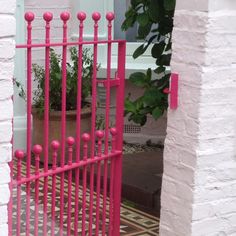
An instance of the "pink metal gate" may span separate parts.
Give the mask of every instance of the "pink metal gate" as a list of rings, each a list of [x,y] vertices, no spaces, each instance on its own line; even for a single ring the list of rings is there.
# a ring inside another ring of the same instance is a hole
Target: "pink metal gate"
[[[17,150],[11,165],[12,176],[11,187],[11,199],[9,205],[9,235],[72,235],[102,235],[119,236],[120,223],[121,177],[122,162],[124,85],[125,71],[125,40],[112,40],[112,22],[114,18],[114,13],[107,13],[106,18],[108,22],[108,40],[98,40],[98,23],[101,16],[96,11],[92,16],[94,23],[94,41],[84,41],[83,36],[84,22],[87,14],[80,12],[77,16],[79,24],[79,37],[77,42],[68,42],[67,31],[67,24],[71,14],[64,11],[61,15],[63,30],[63,41],[59,43],[50,42],[50,23],[53,18],[52,13],[46,12],[43,16],[45,23],[45,43],[36,44],[32,43],[32,26],[34,19],[34,13],[26,12],[25,17],[27,24],[27,43],[23,45],[17,45],[17,49],[27,49],[27,151]],[[82,59],[82,50],[85,45],[92,45],[93,51],[92,100],[91,133],[81,134],[81,106],[77,105],[76,118],[76,137],[66,137],[66,79],[67,47],[74,46],[78,47],[78,69],[77,104],[81,103]],[[32,52],[33,48],[45,48],[45,80],[44,123],[44,143],[32,146],[33,142],[31,137],[32,89]],[[49,143],[49,110],[50,96],[49,92],[50,84],[50,47],[62,47],[62,80],[61,139]],[[97,83],[102,83],[106,89],[105,130],[96,130]],[[107,79],[97,80],[97,67],[98,45],[106,45],[107,51]],[[114,127],[109,127],[111,86],[116,89],[116,111]],[[118,45],[117,71],[113,79],[111,68],[111,52],[113,43]],[[51,147],[53,162],[52,166],[48,165],[49,153]],[[40,156],[44,157],[44,163],[41,167]],[[15,191],[16,206],[14,206],[14,191]],[[83,143],[81,156],[80,143]],[[60,157],[60,166],[56,163]],[[69,161],[64,160],[66,155]],[[42,225],[39,221],[42,216]],[[24,165],[26,172],[23,171]]]

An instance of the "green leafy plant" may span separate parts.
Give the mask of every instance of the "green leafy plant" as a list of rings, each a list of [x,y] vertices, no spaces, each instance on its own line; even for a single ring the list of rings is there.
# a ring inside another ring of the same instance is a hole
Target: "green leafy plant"
[[[60,111],[62,104],[62,69],[61,65],[62,63],[62,59],[60,55],[56,53],[54,49],[51,49],[50,54],[50,87],[49,91],[50,95],[50,110]],[[70,55],[70,63],[67,63],[67,68],[66,101],[66,106],[67,110],[75,110],[77,106],[77,87],[78,65],[78,51],[76,47],[72,47],[69,49]],[[81,108],[89,104],[87,98],[91,95],[92,83],[93,61],[93,57],[90,52],[89,49],[85,48],[82,54],[82,72],[83,76],[82,81],[82,95]],[[32,69],[34,76],[34,80],[37,85],[37,89],[33,91],[33,104],[39,113],[42,113],[44,110],[45,76],[45,70],[43,66],[37,64],[33,64]],[[15,79],[15,83],[19,90],[19,96],[25,99],[25,93],[22,85]]]
[[[171,40],[173,25],[173,19],[176,1],[177,0],[132,0],[128,10],[125,14],[125,20],[122,25],[122,30],[125,31],[134,26],[137,21],[138,25],[138,32],[137,39],[143,41],[143,44],[136,49],[133,54],[133,58],[135,59],[144,54],[149,47],[151,47],[151,54],[153,58],[153,62],[156,67],[153,71],[150,67],[147,69],[146,73],[138,72],[131,74],[129,79],[134,85],[143,89],[143,94],[135,100],[131,99],[130,94],[125,101],[125,115],[128,115],[129,120],[141,125],[145,124],[147,120],[147,115],[150,113],[155,120],[162,116],[165,111],[168,107],[168,97],[164,90],[169,87],[170,72],[168,68],[170,66],[171,54]]]

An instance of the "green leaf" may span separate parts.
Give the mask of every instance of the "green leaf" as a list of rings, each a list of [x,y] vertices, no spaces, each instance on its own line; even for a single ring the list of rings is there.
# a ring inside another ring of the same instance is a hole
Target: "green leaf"
[[[140,46],[134,51],[133,56],[134,59],[138,58],[138,57],[144,53],[147,49],[149,45],[147,44],[148,45],[143,44]]]
[[[130,113],[135,113],[136,111],[136,106],[132,101],[131,102],[129,98],[126,98],[125,101],[125,109],[127,113],[132,112]]]
[[[177,0],[164,0],[164,8],[168,11],[173,11],[175,9],[176,1]]]
[[[132,74],[131,74],[129,78],[129,81],[135,85],[139,87],[144,87],[147,83],[146,79],[146,75],[144,73],[140,72],[136,72]]]
[[[142,109],[143,105],[144,107],[143,101],[143,97],[139,97],[135,102],[137,112],[138,111],[141,109]]]
[[[145,27],[140,25],[138,29],[138,37],[141,39],[145,39],[151,30],[152,24],[153,23],[150,23],[145,26]]]
[[[134,114],[130,116],[130,120],[133,120],[134,123],[139,124],[142,126],[145,125],[145,124],[147,120],[147,119],[146,115],[140,114]]]
[[[171,56],[171,54],[165,54],[167,55],[162,55],[160,60],[160,64],[164,66],[170,66]]]
[[[149,106],[158,106],[156,105],[160,104],[161,100],[163,96],[163,94],[156,88],[152,88],[150,89],[145,91],[143,99],[146,105]]]
[[[164,41],[162,41],[159,43],[154,44],[154,46],[153,46],[151,51],[152,55],[152,57],[157,58],[159,58],[162,54],[164,50],[165,46],[166,45]]]
[[[139,25],[144,27],[148,24],[149,20],[149,18],[147,14],[145,13],[141,13],[143,14],[139,14],[137,17],[137,21],[139,24]]]
[[[146,76],[147,81],[149,81],[150,82],[152,78],[152,71],[150,67],[147,71]]]
[[[127,31],[129,29],[127,28],[133,27],[134,23],[135,23],[137,15],[136,11],[131,7],[130,7],[128,11],[125,14],[126,19],[124,21],[121,26],[121,28],[123,31]]]
[[[133,7],[137,7],[140,3],[143,3],[143,0],[131,0],[131,4]]]
[[[151,0],[150,3],[148,10],[148,13],[150,17],[153,21],[157,23],[159,19],[160,11],[160,1],[158,0]]]
[[[163,111],[158,107],[157,107],[152,111],[152,115],[155,120],[156,120],[162,116],[163,115]]]
[[[164,72],[165,72],[166,68],[162,66],[159,66],[159,67],[154,70],[154,71],[156,74],[160,74]]]

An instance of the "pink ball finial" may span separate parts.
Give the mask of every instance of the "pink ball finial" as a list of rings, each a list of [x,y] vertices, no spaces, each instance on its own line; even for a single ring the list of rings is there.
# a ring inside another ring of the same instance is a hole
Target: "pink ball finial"
[[[90,139],[90,135],[88,133],[84,133],[82,136],[82,140],[85,142],[88,142]]]
[[[37,155],[41,153],[42,151],[42,146],[40,145],[35,145],[33,148],[33,153]]]
[[[109,12],[106,14],[106,18],[109,22],[110,21],[114,20],[115,16],[113,12]]]
[[[110,129],[110,132],[112,136],[118,135],[117,134],[117,129],[114,127]]]
[[[78,20],[83,21],[86,19],[86,13],[84,12],[78,12],[77,16]]]
[[[70,18],[70,13],[66,11],[65,11],[61,13],[60,16],[61,20],[66,21],[68,21]]]
[[[51,143],[51,148],[56,151],[57,150],[59,149],[60,145],[60,144],[57,140],[53,140]]]
[[[43,17],[46,22],[50,22],[53,18],[53,14],[50,12],[45,12],[43,15]]]
[[[20,159],[24,158],[25,154],[24,155],[24,151],[20,150],[16,150],[15,153],[15,157]]]
[[[93,20],[95,21],[99,21],[101,17],[101,16],[99,12],[94,12],[92,15]]]
[[[35,16],[33,12],[26,12],[25,15],[25,20],[29,22],[32,22],[34,20]]]
[[[101,139],[104,137],[104,132],[101,130],[97,130],[96,132],[96,136]]]
[[[75,139],[72,137],[68,137],[67,139],[67,143],[69,146],[73,146],[75,142]]]

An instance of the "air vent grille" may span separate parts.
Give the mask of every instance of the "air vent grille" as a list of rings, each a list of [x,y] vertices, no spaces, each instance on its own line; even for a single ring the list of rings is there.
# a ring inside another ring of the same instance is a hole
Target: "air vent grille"
[[[125,124],[124,127],[124,133],[130,134],[134,134],[141,133],[141,127],[137,125]]]

